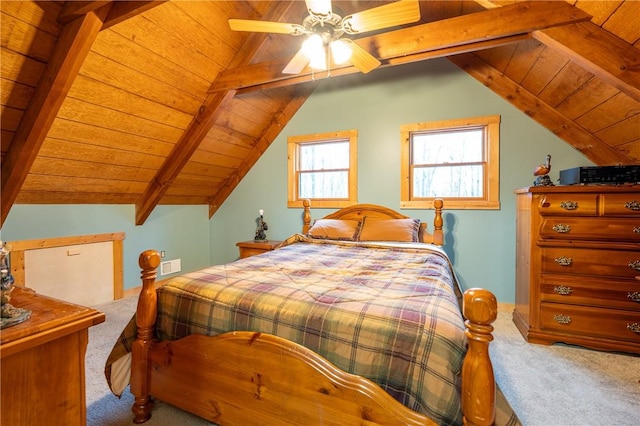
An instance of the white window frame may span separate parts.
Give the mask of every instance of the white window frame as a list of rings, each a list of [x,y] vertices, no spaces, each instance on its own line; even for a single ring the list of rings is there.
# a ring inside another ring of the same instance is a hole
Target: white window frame
[[[349,142],[349,161],[347,198],[334,199],[328,198],[318,198],[310,199],[312,206],[320,208],[340,208],[352,205],[357,203],[357,139],[358,133],[356,129],[307,135],[294,136],[288,137],[288,207],[298,207],[302,208],[304,199],[299,196],[299,147],[304,144],[315,143],[315,144],[322,143]]]
[[[443,198],[447,209],[500,209],[499,192],[499,159],[500,115],[487,116],[401,125],[401,207],[409,209],[416,208],[424,209],[432,208],[434,198]],[[445,133],[449,130],[453,132],[468,129],[484,129],[484,136],[483,157],[482,161],[483,171],[483,197],[474,198],[456,197],[413,197],[413,162],[411,156],[413,134],[426,132]]]

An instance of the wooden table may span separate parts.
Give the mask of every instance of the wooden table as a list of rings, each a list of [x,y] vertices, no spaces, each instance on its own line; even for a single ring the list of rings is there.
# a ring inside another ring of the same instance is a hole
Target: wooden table
[[[260,254],[272,250],[283,241],[271,240],[251,240],[235,243],[239,248],[240,258],[244,258],[255,255]]]
[[[37,294],[28,288],[16,287],[12,294],[11,305],[32,311],[30,319],[22,323],[3,329],[0,334],[1,382],[1,405],[0,424],[4,426],[53,425],[86,425],[85,374],[85,355],[88,342],[88,328],[105,321],[105,315],[93,309],[75,305]]]

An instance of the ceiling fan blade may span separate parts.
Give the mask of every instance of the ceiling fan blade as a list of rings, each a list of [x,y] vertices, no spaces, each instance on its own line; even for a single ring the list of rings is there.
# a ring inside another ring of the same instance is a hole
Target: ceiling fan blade
[[[367,73],[381,65],[380,61],[363,48],[354,42],[348,39],[342,39],[348,44],[352,51],[350,62],[363,73]]]
[[[231,29],[235,31],[261,32],[297,35],[302,35],[305,31],[301,25],[288,23],[239,19],[229,19],[228,22]]]
[[[342,20],[342,25],[346,33],[351,34],[358,34],[384,28],[420,21],[420,8],[419,1],[415,0],[401,0],[395,2],[373,8],[347,16]]]
[[[303,52],[301,48],[281,72],[287,74],[298,74],[307,66],[310,61],[307,57]]]

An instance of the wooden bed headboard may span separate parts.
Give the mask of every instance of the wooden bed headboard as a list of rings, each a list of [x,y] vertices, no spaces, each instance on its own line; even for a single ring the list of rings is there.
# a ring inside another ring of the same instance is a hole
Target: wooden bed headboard
[[[410,217],[386,207],[372,204],[357,204],[341,209],[324,217],[326,219],[346,219],[359,220],[366,216],[367,220],[384,219],[404,219]],[[423,222],[420,223],[419,238],[421,242],[430,243],[437,245],[442,246],[444,240],[442,210],[444,203],[442,199],[434,199],[434,206],[435,215],[433,223],[433,233],[428,232],[427,224]],[[304,209],[303,218],[303,234],[307,234],[311,226],[310,200],[303,200]]]

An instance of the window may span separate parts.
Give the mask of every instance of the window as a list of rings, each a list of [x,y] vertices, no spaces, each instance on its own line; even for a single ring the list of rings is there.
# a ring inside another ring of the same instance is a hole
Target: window
[[[302,207],[303,199],[311,199],[313,207],[340,208],[357,203],[357,130],[299,136],[288,137],[288,207]]]
[[[467,209],[499,209],[499,137],[500,115],[405,125],[401,127],[401,208],[430,208],[434,198],[444,198],[446,208]]]

